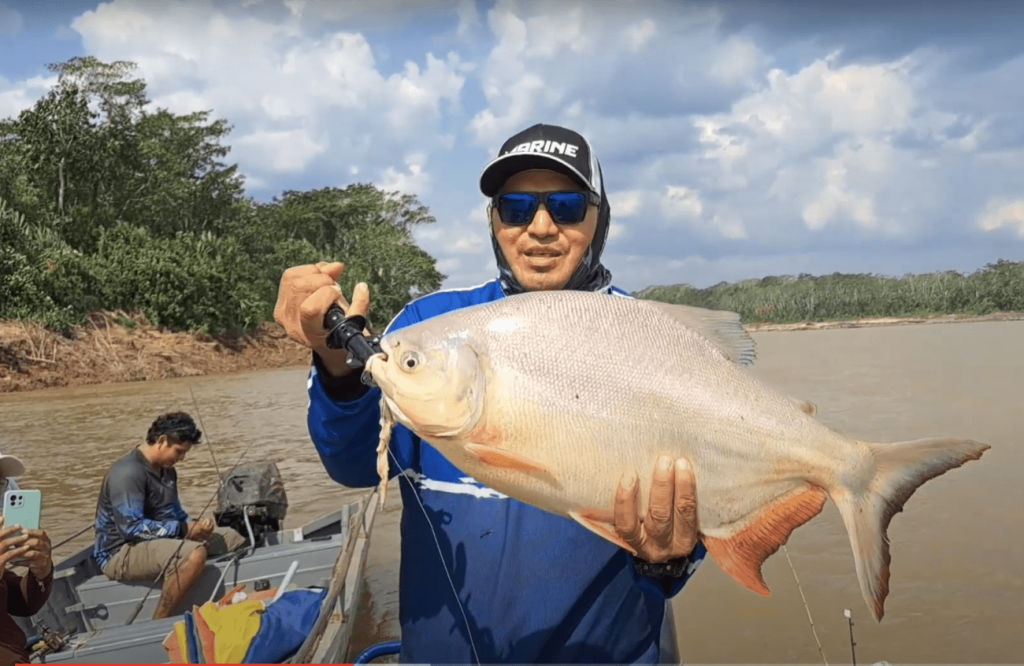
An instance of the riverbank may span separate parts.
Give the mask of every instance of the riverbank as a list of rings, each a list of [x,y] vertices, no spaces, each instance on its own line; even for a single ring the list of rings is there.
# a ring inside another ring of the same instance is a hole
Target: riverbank
[[[982,315],[949,314],[914,317],[882,317],[821,321],[807,321],[783,323],[755,322],[744,324],[744,329],[751,332],[817,330],[843,328],[854,328],[916,324],[961,323],[974,322],[996,322],[1024,320],[1024,312],[998,312]]]
[[[211,336],[198,333],[182,333],[152,326],[141,314],[129,315],[122,312],[95,312],[90,314],[86,324],[73,329],[71,336],[65,337],[34,323],[17,320],[0,320],[0,393],[59,387],[69,387],[181,377],[233,373],[301,365],[310,363],[310,351],[285,336],[283,329],[274,323],[264,323],[259,329],[240,336]]]
[[[15,320],[0,321],[0,393],[182,377],[233,373],[305,365],[310,363],[310,351],[285,336],[283,329],[275,323],[265,323],[257,330],[241,336],[214,336],[175,332],[150,325],[141,314],[129,315],[122,312],[98,312],[91,314],[86,325],[75,328],[71,337],[64,337],[37,324]],[[790,331],[916,324],[1024,320],[1024,312],[1005,312],[983,315],[935,315],[924,317],[890,317],[784,323],[754,322],[744,325],[748,332]]]

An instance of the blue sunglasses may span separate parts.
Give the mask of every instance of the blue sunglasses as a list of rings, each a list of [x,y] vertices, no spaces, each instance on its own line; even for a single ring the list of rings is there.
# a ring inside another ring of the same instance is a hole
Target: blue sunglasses
[[[531,223],[542,202],[555,223],[566,225],[581,223],[585,218],[589,204],[600,205],[600,197],[592,192],[564,191],[531,193],[527,192],[513,192],[501,194],[492,197],[492,204],[496,209],[502,222],[511,226],[525,226]]]

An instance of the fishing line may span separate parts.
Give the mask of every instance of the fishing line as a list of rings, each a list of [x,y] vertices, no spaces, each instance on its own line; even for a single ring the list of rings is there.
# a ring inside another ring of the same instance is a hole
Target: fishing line
[[[825,657],[822,645],[817,634],[816,630],[807,601],[804,595],[801,584],[789,555],[788,550],[784,544],[782,547],[797,584],[810,624],[819,652],[825,665],[828,666],[828,663]]]
[[[190,384],[189,383],[188,388],[193,404],[203,432],[208,432],[205,426],[195,397]],[[216,457],[214,453],[212,443],[207,448],[209,448],[219,483],[219,485],[223,485],[225,481],[221,476]],[[209,433],[207,435],[208,442],[210,440]]]
[[[480,662],[467,615],[459,597],[451,575],[444,560],[443,551],[433,525],[430,520],[429,515],[412,482],[405,473],[406,471],[401,465],[389,447],[387,451],[402,476],[406,480],[424,515],[430,529],[442,562],[442,566],[454,595],[465,624],[469,641],[476,664],[480,666]]]

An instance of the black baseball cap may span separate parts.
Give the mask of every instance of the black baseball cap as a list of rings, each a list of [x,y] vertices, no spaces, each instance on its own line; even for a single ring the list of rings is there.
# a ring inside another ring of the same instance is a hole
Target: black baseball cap
[[[537,124],[509,138],[501,147],[496,158],[487,165],[481,174],[480,187],[483,194],[488,197],[493,197],[507,180],[516,173],[532,169],[546,169],[562,173],[572,178],[592,192],[600,196],[602,192],[601,183],[601,171],[592,149],[586,138],[573,130],[553,125]]]

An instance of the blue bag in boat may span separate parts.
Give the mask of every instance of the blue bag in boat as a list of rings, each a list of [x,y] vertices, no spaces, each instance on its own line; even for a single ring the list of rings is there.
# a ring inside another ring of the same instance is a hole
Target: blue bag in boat
[[[286,592],[276,601],[270,604],[262,614],[260,628],[252,640],[243,663],[280,663],[293,656],[313,629],[320,615],[322,603],[327,594],[327,588],[309,588]]]

